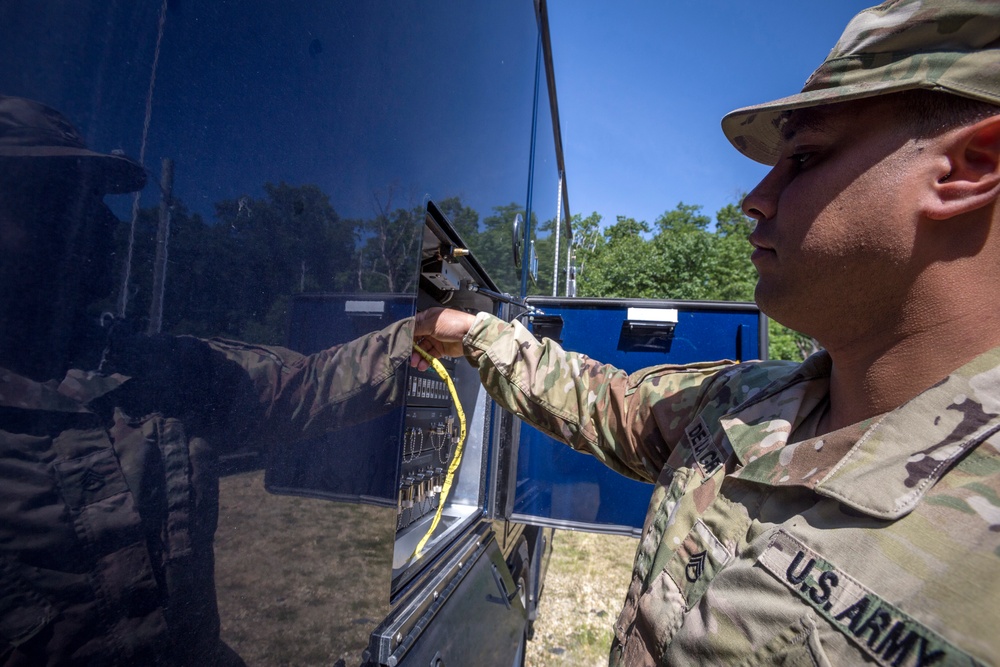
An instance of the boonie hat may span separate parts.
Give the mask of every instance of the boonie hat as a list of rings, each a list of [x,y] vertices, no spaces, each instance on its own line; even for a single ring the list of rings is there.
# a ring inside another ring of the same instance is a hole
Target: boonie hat
[[[95,190],[101,193],[126,193],[141,189],[146,184],[146,173],[138,163],[123,155],[98,153],[88,149],[80,134],[68,119],[56,110],[37,101],[16,97],[0,95],[0,169],[11,169],[10,160],[28,160],[51,163],[52,168],[78,167],[85,173]]]
[[[782,115],[789,110],[865,98],[915,89],[940,91],[1000,105],[1000,0],[890,0],[880,5],[862,11],[851,20],[838,42],[822,64],[809,78],[799,94],[773,101],[732,111],[722,119],[722,128],[730,142],[743,154],[758,162],[773,165],[778,159]]]

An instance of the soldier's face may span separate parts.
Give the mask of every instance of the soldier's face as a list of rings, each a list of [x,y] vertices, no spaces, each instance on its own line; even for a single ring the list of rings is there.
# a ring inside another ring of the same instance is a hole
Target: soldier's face
[[[918,218],[914,189],[927,165],[921,159],[919,142],[908,139],[907,130],[892,123],[891,104],[876,102],[843,104],[793,113],[788,120],[780,158],[770,172],[744,200],[743,210],[758,221],[750,240],[754,248],[751,259],[759,273],[755,296],[763,311],[781,323],[814,336],[826,346],[869,334],[872,328],[891,324],[906,300],[908,287],[919,268],[912,261]]]
[[[77,170],[7,169],[0,178],[0,253],[2,257],[3,287],[9,289],[16,285],[28,285],[59,272],[75,274],[75,277],[93,285],[92,291],[108,290],[106,264],[112,249],[112,232],[117,221],[104,204],[100,195],[94,194]]]
[[[0,348],[22,357],[34,354],[57,354],[53,350],[75,335],[74,327],[87,306],[108,295],[113,285],[113,231],[116,220],[98,196],[89,191],[73,172],[6,169],[0,179]]]

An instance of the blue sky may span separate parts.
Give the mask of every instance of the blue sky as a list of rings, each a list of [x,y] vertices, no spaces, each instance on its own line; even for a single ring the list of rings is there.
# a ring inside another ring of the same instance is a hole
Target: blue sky
[[[738,198],[739,193],[751,189],[767,170],[739,154],[722,135],[719,122],[727,111],[798,92],[809,74],[822,62],[852,16],[875,0],[624,0],[549,0],[549,12],[571,211],[585,216],[596,210],[610,224],[619,214],[650,222],[680,202],[702,205],[709,215]]]

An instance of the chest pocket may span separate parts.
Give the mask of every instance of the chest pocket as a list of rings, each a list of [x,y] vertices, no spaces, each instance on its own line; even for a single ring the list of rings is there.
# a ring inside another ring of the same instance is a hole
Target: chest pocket
[[[745,537],[750,521],[745,508],[719,494],[726,472],[720,468],[709,480],[695,474],[696,479],[678,504],[673,529],[664,535],[656,559],[657,570],[672,581],[688,610],[696,606],[716,575],[734,559],[737,546]]]
[[[55,612],[47,600],[34,591],[32,587],[16,573],[16,566],[0,556],[0,641],[5,641],[8,645],[16,647],[32,638],[36,634],[55,616]]]
[[[677,496],[671,514],[659,539],[646,579],[649,582],[664,572],[674,581],[688,608],[694,606],[714,576],[733,558],[735,546],[745,535],[749,520],[746,510],[719,495],[726,474],[724,469],[720,468],[711,477],[705,478],[697,470],[683,469],[677,473],[686,472],[681,488],[672,487],[667,497]]]

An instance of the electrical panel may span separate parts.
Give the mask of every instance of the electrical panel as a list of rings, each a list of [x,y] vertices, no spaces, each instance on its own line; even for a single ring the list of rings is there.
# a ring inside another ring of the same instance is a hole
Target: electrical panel
[[[478,379],[478,371],[463,359],[440,359],[442,375],[432,367],[422,372],[411,368],[406,390],[397,509],[397,531],[393,564],[393,588],[396,593],[415,575],[418,560],[441,549],[470,522],[482,516],[486,495],[484,470],[490,434],[486,412],[493,407]],[[421,249],[418,310],[436,306],[464,309],[470,312],[497,311],[496,303],[486,295],[495,291],[495,287],[447,220],[432,203],[428,203]]]

